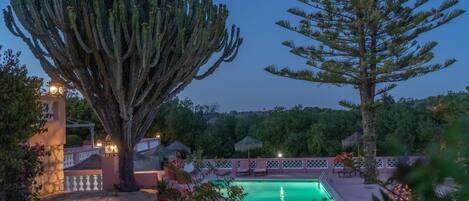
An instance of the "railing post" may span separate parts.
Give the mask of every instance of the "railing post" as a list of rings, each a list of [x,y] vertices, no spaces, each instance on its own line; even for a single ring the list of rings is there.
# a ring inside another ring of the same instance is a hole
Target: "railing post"
[[[114,190],[114,186],[119,183],[119,161],[118,156],[106,156],[102,157],[102,174],[103,186],[103,190]]]
[[[231,174],[232,176],[236,176],[237,168],[238,160],[236,159],[232,159],[231,162]]]
[[[307,173],[307,160],[305,159],[300,160],[302,161],[302,167],[304,171],[304,173]]]
[[[279,165],[280,173],[281,173],[285,172],[283,170],[283,158],[279,158],[277,159],[279,163]]]

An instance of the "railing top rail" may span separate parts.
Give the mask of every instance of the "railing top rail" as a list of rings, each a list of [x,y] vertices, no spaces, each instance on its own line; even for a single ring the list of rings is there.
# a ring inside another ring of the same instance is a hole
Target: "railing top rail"
[[[204,159],[202,160],[211,161],[217,161],[222,160],[220,161],[227,160],[249,160],[253,161],[260,160],[302,160],[321,159],[333,159],[336,157],[288,157],[284,158],[249,158],[251,159],[245,158],[230,158],[208,159]],[[376,159],[389,159],[400,158],[404,156],[377,156]],[[425,156],[421,156],[415,155],[417,156],[407,156],[405,157],[414,158],[422,158]],[[353,157],[356,158],[360,158],[358,157]]]
[[[65,148],[64,150],[64,154],[80,153],[83,152],[93,151],[101,149],[101,148],[84,147],[81,147],[77,148]]]
[[[98,175],[102,174],[102,170],[100,169],[91,169],[89,170],[64,170],[64,175],[69,176],[86,175]]]

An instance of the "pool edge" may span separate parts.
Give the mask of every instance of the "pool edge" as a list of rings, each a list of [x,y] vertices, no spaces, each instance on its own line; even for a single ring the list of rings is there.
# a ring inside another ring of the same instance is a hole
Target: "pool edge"
[[[325,179],[319,182],[323,185],[323,186],[333,199],[335,201],[344,201],[344,200],[340,194],[336,191],[335,190],[329,183],[327,180],[328,179]]]
[[[232,178],[236,181],[280,181],[304,181],[319,182],[330,196],[332,197],[333,201],[344,201],[344,200],[340,194],[332,187],[326,179],[321,180],[313,178],[311,179],[283,179],[263,178],[242,178],[244,179],[236,178]]]

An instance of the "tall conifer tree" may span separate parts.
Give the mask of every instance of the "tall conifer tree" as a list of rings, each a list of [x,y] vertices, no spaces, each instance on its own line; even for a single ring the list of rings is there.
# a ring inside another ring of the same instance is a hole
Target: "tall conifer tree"
[[[443,69],[454,63],[455,59],[450,59],[441,64],[431,63],[434,56],[433,51],[438,43],[434,41],[420,43],[419,38],[423,34],[433,30],[451,21],[465,12],[454,8],[459,2],[458,0],[445,0],[439,7],[428,9],[428,5],[435,5],[428,0],[299,0],[309,11],[299,8],[292,8],[287,11],[301,20],[296,26],[285,19],[276,23],[286,29],[300,34],[317,42],[312,45],[298,45],[291,41],[287,41],[283,43],[294,54],[307,60],[307,64],[312,69],[304,70],[294,70],[287,68],[279,69],[274,66],[266,67],[267,71],[276,75],[305,81],[338,85],[351,85],[358,90],[360,97],[360,110],[362,115],[365,167],[367,173],[365,177],[365,183],[372,183],[376,175],[376,165],[375,161],[376,151],[375,111],[377,106],[375,102],[375,97],[394,88],[396,82],[405,80]]]

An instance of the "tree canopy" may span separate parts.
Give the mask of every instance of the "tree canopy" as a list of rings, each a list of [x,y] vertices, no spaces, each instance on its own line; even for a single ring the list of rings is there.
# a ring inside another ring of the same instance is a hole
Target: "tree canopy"
[[[275,75],[304,81],[339,85],[351,85],[358,90],[360,97],[360,102],[359,106],[362,114],[362,123],[364,144],[363,145],[366,172],[365,176],[365,183],[371,183],[376,177],[376,165],[375,161],[376,151],[376,109],[375,98],[380,95],[396,87],[395,82],[406,80],[443,69],[454,63],[456,59],[449,59],[440,64],[433,61],[434,56],[433,49],[439,44],[435,41],[424,42],[420,39],[423,34],[433,30],[453,20],[466,11],[454,7],[460,2],[456,0],[445,0],[439,7],[427,9],[429,0],[353,0],[349,1],[337,0],[326,1],[320,0],[297,0],[303,4],[305,8],[290,8],[287,12],[300,19],[296,25],[287,20],[278,21],[277,24],[285,29],[299,34],[317,43],[312,45],[296,44],[292,41],[286,41],[282,43],[289,49],[291,53],[306,60],[307,65],[311,69],[301,70],[293,70],[288,68],[278,69],[274,66],[268,66],[265,70]],[[349,106],[357,107],[346,102],[342,102]],[[313,11],[306,10],[307,7]]]
[[[4,9],[5,24],[12,34],[22,39],[40,62],[44,70],[53,80],[61,82],[78,90],[88,102],[103,126],[119,149],[119,168],[120,184],[118,188],[123,191],[134,191],[138,189],[133,173],[133,148],[147,132],[155,118],[160,105],[177,94],[191,83],[193,79],[203,79],[214,73],[222,63],[233,61],[242,42],[239,27],[226,28],[228,10],[224,4],[216,5],[210,0],[174,0],[170,1],[148,0],[67,1],[69,0],[38,1],[10,0],[11,5]],[[208,63],[212,57],[214,63]]]

